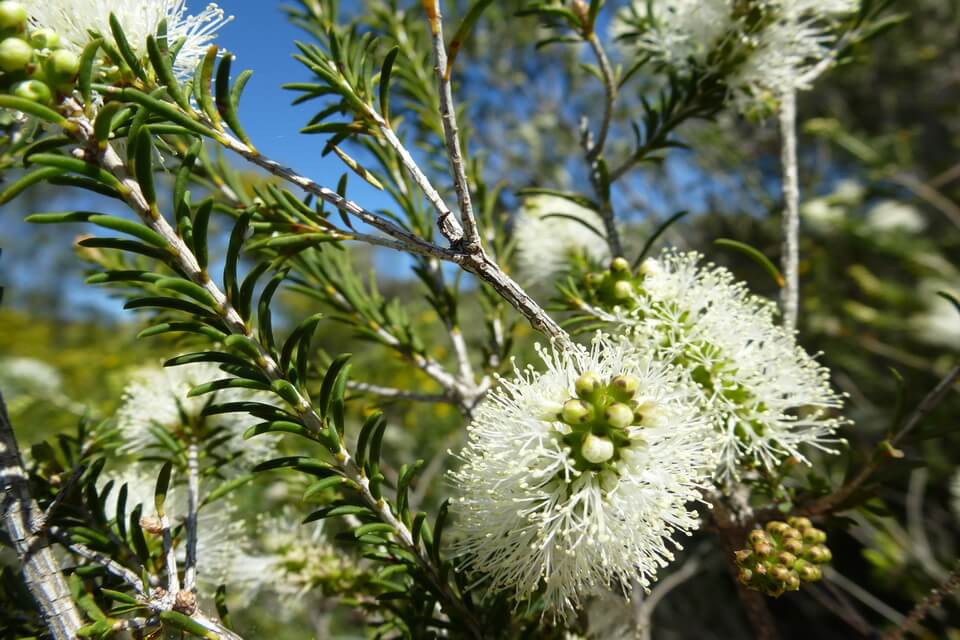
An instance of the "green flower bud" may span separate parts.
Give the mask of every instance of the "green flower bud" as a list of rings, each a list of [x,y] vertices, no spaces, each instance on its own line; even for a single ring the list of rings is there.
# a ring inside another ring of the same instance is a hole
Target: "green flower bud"
[[[786,582],[790,577],[791,573],[787,568],[780,565],[776,565],[770,569],[769,573],[770,577],[779,582]]]
[[[793,554],[787,551],[783,551],[778,554],[778,562],[787,567],[792,567],[797,560],[797,557]]]
[[[826,541],[826,533],[821,530],[813,528],[809,528],[803,531],[803,540],[810,544],[820,544]]]
[[[66,50],[57,50],[52,53],[47,60],[46,67],[49,75],[52,80],[59,83],[73,80],[79,72],[80,60],[75,54]]]
[[[785,551],[789,552],[795,555],[802,553],[804,546],[800,540],[796,539],[788,539],[783,542],[782,547]]]
[[[769,539],[767,535],[763,530],[759,529],[755,529],[750,532],[748,537],[749,543],[755,548],[757,544],[764,543],[768,542]]]
[[[750,559],[752,555],[752,551],[745,549],[735,551],[735,560],[739,566],[745,563]]]
[[[806,556],[812,561],[818,564],[822,564],[830,562],[832,559],[832,552],[825,546],[821,545],[817,545],[808,549]]]
[[[590,371],[582,373],[575,383],[576,394],[581,398],[588,399],[595,393],[602,383],[601,378],[596,374]]]
[[[9,72],[13,72],[20,71],[26,68],[33,58],[33,49],[24,41],[18,38],[11,37],[3,40],[0,44],[0,69]]]
[[[808,582],[812,582],[820,580],[822,577],[822,572],[819,567],[801,560],[796,565],[795,569],[801,581]]]
[[[781,535],[785,539],[801,539],[802,535],[798,530],[786,524]]]
[[[762,557],[767,558],[772,557],[776,553],[776,549],[770,544],[766,542],[762,542],[755,545],[754,550],[756,554]]]
[[[591,272],[585,275],[585,282],[589,285],[596,286],[602,283],[603,279],[603,274],[595,272]]]
[[[633,287],[629,281],[619,281],[614,284],[613,293],[614,298],[618,300],[625,300],[631,298],[633,295]]]
[[[20,29],[25,25],[28,16],[24,7],[20,3],[9,1],[0,2],[0,30],[5,30],[13,28]]]
[[[767,532],[771,533],[771,534],[783,536],[785,531],[790,527],[786,523],[779,521],[771,521],[767,523],[766,528]]]
[[[634,417],[633,410],[625,404],[621,403],[615,403],[606,408],[604,417],[610,426],[619,429],[624,429],[628,427],[632,424]]]
[[[630,264],[625,258],[621,257],[617,257],[612,260],[610,266],[610,271],[614,273],[630,273]]]
[[[809,518],[803,517],[791,517],[787,521],[790,526],[799,530],[804,531],[812,527],[812,523]]]
[[[615,451],[613,443],[608,439],[588,434],[583,443],[581,451],[584,458],[589,462],[596,464],[604,463],[613,458]]]
[[[635,376],[629,375],[616,376],[610,383],[617,397],[622,400],[628,400],[633,398],[639,391],[640,382]]]
[[[799,590],[800,584],[800,580],[799,576],[792,572],[791,572],[789,576],[786,581],[786,589],[790,591],[795,591]]]
[[[582,424],[589,421],[592,412],[586,404],[579,400],[575,399],[570,399],[563,405],[562,416],[563,421],[569,424],[574,425]]]
[[[50,104],[53,99],[53,95],[47,84],[38,80],[32,79],[19,82],[13,86],[12,91],[13,95],[33,101],[42,104]]]
[[[743,584],[748,584],[753,576],[753,572],[746,568],[741,568],[738,573],[738,580]]]
[[[59,34],[52,30],[47,28],[41,28],[31,32],[29,36],[29,43],[36,49],[57,49],[60,45],[60,38]]]

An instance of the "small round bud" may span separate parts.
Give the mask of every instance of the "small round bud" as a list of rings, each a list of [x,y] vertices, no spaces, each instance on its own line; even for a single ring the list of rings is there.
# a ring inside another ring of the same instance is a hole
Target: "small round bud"
[[[755,548],[757,544],[764,543],[768,542],[768,536],[763,530],[759,529],[755,529],[750,532],[748,537],[749,543]]]
[[[155,535],[160,534],[163,530],[162,522],[157,516],[152,515],[150,516],[144,516],[140,518],[139,523],[140,527],[146,532]]]
[[[803,531],[812,527],[812,523],[809,518],[803,517],[790,517],[787,522],[790,526],[795,528],[801,531]]]
[[[632,424],[634,417],[632,409],[624,403],[615,403],[606,408],[604,417],[610,426],[619,429],[624,429],[628,427]]]
[[[633,287],[630,282],[624,281],[619,281],[614,284],[613,293],[614,298],[618,300],[625,300],[631,298],[633,295]]]
[[[570,399],[563,405],[562,414],[562,418],[564,422],[573,425],[582,424],[586,422],[590,419],[592,413],[589,407],[581,401],[576,399]]]
[[[13,28],[20,29],[25,25],[28,16],[26,10],[20,3],[9,1],[0,2],[0,30],[5,30]]]
[[[792,571],[786,581],[785,588],[790,591],[795,591],[799,590],[800,584],[800,580],[799,576],[794,573]]]
[[[29,41],[32,47],[36,49],[57,49],[60,45],[60,38],[59,34],[52,30],[47,28],[41,28],[30,32]]]
[[[73,53],[66,50],[57,50],[50,55],[47,61],[46,66],[49,76],[56,82],[64,82],[72,80],[79,73],[80,59]]]
[[[580,397],[585,399],[590,397],[595,393],[602,383],[601,379],[597,374],[588,371],[579,376],[575,383],[576,394]]]
[[[617,396],[624,400],[628,400],[632,398],[639,392],[640,382],[635,376],[629,375],[619,375],[612,379],[611,384]]]
[[[173,609],[178,612],[188,615],[192,615],[197,610],[197,596],[191,591],[181,590],[176,595]]]
[[[753,572],[759,575],[767,575],[767,570],[766,565],[760,562],[759,562],[752,568]]]
[[[808,543],[813,544],[820,544],[826,541],[827,536],[825,532],[821,530],[813,528],[809,528],[803,531],[803,540]]]
[[[790,572],[787,568],[780,565],[776,565],[770,569],[769,574],[771,578],[780,582],[786,582],[790,577]]]
[[[600,273],[592,272],[585,275],[585,281],[588,285],[593,286],[597,286],[602,283],[603,279],[603,275]]]
[[[800,540],[796,539],[788,539],[783,542],[782,547],[785,551],[792,553],[796,555],[800,554],[803,550],[804,546]]]
[[[785,539],[801,539],[802,535],[800,531],[786,524],[781,535]]]
[[[770,544],[766,542],[762,542],[755,545],[754,550],[756,554],[762,557],[767,558],[772,557],[776,552],[775,548]]]
[[[781,521],[771,521],[766,524],[766,529],[769,533],[782,536],[784,534],[785,530],[789,528],[787,524]]]
[[[52,102],[53,96],[51,90],[45,83],[34,79],[19,82],[12,87],[12,94],[18,97],[27,99],[42,104],[48,104]]]
[[[615,451],[613,443],[608,439],[588,434],[583,443],[582,448],[582,456],[589,462],[596,464],[604,463],[613,458]]]
[[[792,567],[797,560],[797,556],[787,551],[783,551],[778,554],[777,559],[779,563],[783,565],[788,567]]]
[[[3,40],[0,44],[0,69],[7,72],[13,72],[20,71],[26,68],[33,58],[33,49],[24,41],[18,38],[11,37]]]
[[[745,568],[741,568],[738,573],[738,579],[741,583],[745,584],[749,583],[753,576],[753,572],[750,570]]]
[[[639,268],[639,274],[646,276],[658,274],[662,272],[662,266],[656,259],[650,258],[646,258],[641,264]]]
[[[822,571],[818,566],[810,564],[805,564],[795,569],[800,579],[805,582],[812,582],[820,580],[822,577]]]
[[[749,560],[752,555],[752,551],[747,549],[744,549],[735,551],[735,561],[739,564],[744,564]]]
[[[621,257],[617,257],[612,260],[610,266],[610,271],[614,273],[629,273],[630,269],[630,264],[625,258]]]
[[[807,557],[814,562],[818,564],[822,564],[830,562],[832,559],[832,553],[826,546],[821,545],[817,545],[807,550]]]

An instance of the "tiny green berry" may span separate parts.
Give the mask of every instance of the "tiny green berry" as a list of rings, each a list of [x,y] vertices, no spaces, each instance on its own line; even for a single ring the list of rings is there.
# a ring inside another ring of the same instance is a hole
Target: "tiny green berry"
[[[589,407],[579,399],[570,399],[563,406],[562,415],[563,421],[571,425],[583,424],[589,420],[591,416],[591,411]]]
[[[619,375],[612,379],[611,384],[619,397],[624,400],[628,400],[632,398],[639,392],[640,382],[635,376],[629,375]]]
[[[20,82],[13,86],[12,91],[13,95],[33,101],[42,104],[51,104],[53,97],[50,88],[43,82],[33,79]]]
[[[11,37],[3,40],[0,44],[0,69],[9,72],[14,72],[24,70],[31,61],[33,57],[33,49],[24,41],[18,38]]]
[[[588,371],[579,376],[575,383],[576,394],[581,398],[588,399],[595,393],[602,383],[601,379],[597,374]]]
[[[596,464],[600,464],[608,461],[613,458],[615,451],[613,443],[609,439],[588,434],[583,443],[581,451],[584,458],[589,462]]]
[[[633,287],[629,281],[617,281],[613,287],[613,295],[616,300],[625,300],[631,298],[634,292]]]
[[[60,45],[60,37],[58,33],[48,28],[41,28],[31,32],[29,38],[30,45],[37,49],[57,49]]]
[[[628,427],[632,424],[634,416],[632,409],[625,404],[619,403],[615,403],[606,408],[604,413],[604,417],[610,426],[619,429],[624,429]]]
[[[614,273],[629,273],[630,269],[630,264],[625,258],[621,257],[617,257],[612,260],[610,266],[610,271]]]
[[[71,52],[64,50],[57,50],[50,55],[47,61],[46,65],[50,78],[56,82],[64,82],[72,80],[79,72],[80,61],[78,56]]]
[[[5,30],[13,28],[21,29],[25,24],[28,16],[26,10],[20,3],[9,1],[0,2],[0,30]]]

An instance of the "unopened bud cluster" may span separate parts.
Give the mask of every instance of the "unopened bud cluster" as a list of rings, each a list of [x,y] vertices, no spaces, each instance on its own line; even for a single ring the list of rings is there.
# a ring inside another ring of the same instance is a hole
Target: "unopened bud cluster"
[[[659,267],[654,259],[646,259],[635,272],[625,258],[617,257],[612,260],[608,269],[601,272],[591,272],[586,274],[583,281],[588,295],[588,300],[596,306],[606,309],[618,307],[628,310],[635,308],[637,304],[636,297],[644,277]]]
[[[1,1],[0,6],[0,92],[10,94],[46,105],[52,104],[56,95],[70,93],[79,71],[80,62],[77,55],[60,47],[60,36],[52,30],[42,28],[32,29],[27,22],[28,15],[24,7],[17,2]]]
[[[602,470],[605,464],[618,460],[623,449],[630,446],[635,440],[630,433],[631,428],[651,424],[658,416],[657,405],[644,400],[640,394],[640,384],[638,379],[629,375],[620,375],[606,381],[595,373],[589,371],[582,374],[575,382],[575,395],[553,411],[549,411],[545,419],[561,421],[570,427],[561,433],[564,444],[569,448],[578,470]]]
[[[832,554],[825,544],[827,534],[813,526],[809,519],[801,517],[792,517],[787,522],[779,521],[768,522],[765,528],[752,530],[748,537],[749,548],[737,551],[735,557],[739,569],[738,578],[741,583],[750,588],[777,598],[785,592],[798,590],[802,582],[813,582],[822,579],[821,565],[831,562]]]

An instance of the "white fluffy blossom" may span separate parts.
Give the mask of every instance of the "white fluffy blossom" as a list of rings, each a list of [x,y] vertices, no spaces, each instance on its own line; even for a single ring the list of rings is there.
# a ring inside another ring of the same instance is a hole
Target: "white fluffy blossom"
[[[131,381],[124,390],[122,404],[117,413],[117,423],[123,443],[121,452],[140,452],[158,443],[155,430],[161,429],[183,443],[194,441],[201,443],[225,434],[231,436],[219,445],[218,452],[225,454],[243,454],[245,459],[260,462],[274,451],[276,440],[274,436],[262,435],[243,441],[242,436],[246,430],[263,421],[245,413],[231,413],[203,416],[203,410],[209,404],[219,404],[231,402],[255,402],[275,404],[274,396],[268,393],[239,388],[221,390],[193,397],[188,396],[189,390],[198,385],[231,377],[212,363],[196,363],[174,367],[162,368],[154,367],[142,369],[133,374]]]
[[[804,445],[827,451],[837,440],[833,433],[845,422],[828,414],[842,406],[842,397],[832,390],[828,371],[796,343],[795,334],[775,322],[776,307],[771,301],[753,294],[726,269],[712,264],[700,265],[700,254],[665,250],[658,260],[650,260],[642,266],[643,278],[638,288],[631,332],[638,348],[686,368],[697,383],[702,406],[723,439],[719,478],[726,480],[737,476],[742,465],[759,464],[769,469],[789,455],[806,462],[802,449]]]
[[[928,223],[917,208],[909,204],[894,200],[882,200],[871,207],[867,213],[866,222],[867,226],[874,231],[894,233],[898,232],[921,233],[926,227]]]
[[[511,591],[518,601],[532,600],[542,593],[546,614],[563,620],[576,610],[581,600],[602,586],[629,592],[632,579],[646,587],[679,546],[672,536],[696,529],[699,520],[687,504],[698,499],[715,463],[712,432],[706,428],[690,398],[691,390],[673,368],[648,360],[626,343],[597,336],[590,348],[576,348],[564,352],[539,350],[547,370],[518,369],[482,402],[469,429],[469,442],[460,454],[462,466],[451,474],[460,494],[453,504],[457,517],[455,551],[463,556],[480,584],[493,591]],[[585,421],[571,427],[567,412],[571,403],[583,410],[581,382],[631,380],[633,411],[622,417],[606,398],[614,386],[597,386],[600,399],[587,410]],[[615,420],[624,427],[604,432],[610,437],[596,437],[598,421]]]
[[[741,111],[749,111],[754,104],[807,88],[828,65],[833,43],[828,28],[834,17],[856,11],[860,0],[752,0],[746,3],[732,0],[635,0],[632,15],[640,18],[638,47],[680,72],[694,71],[723,72],[734,102]],[[614,26],[615,31],[626,32],[626,28]],[[630,20],[626,13],[619,20]]]
[[[293,611],[306,594],[315,589],[322,589],[324,585],[340,579],[349,579],[354,569],[346,563],[342,555],[325,541],[322,523],[301,524],[298,517],[286,510],[282,514],[274,516],[262,516],[258,522],[257,548],[238,556],[231,564],[227,578],[234,594],[246,604],[261,592],[270,592],[283,598],[285,611]]]
[[[918,299],[926,302],[926,308],[922,311],[911,316],[908,322],[917,339],[926,343],[960,351],[960,314],[951,301],[936,294],[940,292],[948,292],[957,297],[960,292],[955,285],[946,281],[935,279],[921,280],[917,287]]]
[[[598,213],[564,198],[548,195],[537,195],[526,198],[515,220],[514,227],[518,271],[521,278],[531,283],[548,281],[569,268],[571,256],[579,255],[595,261],[606,261],[610,256],[608,243],[602,235],[604,228],[603,220]]]
[[[111,37],[109,16],[115,14],[133,50],[145,58],[147,37],[156,34],[161,22],[166,20],[168,39],[171,45],[183,39],[184,43],[176,58],[175,69],[178,75],[185,76],[191,74],[219,29],[230,20],[216,4],[210,3],[196,15],[189,15],[185,0],[19,0],[27,9],[33,23],[38,27],[51,29],[59,34],[63,46],[80,52],[91,39],[91,31]]]

